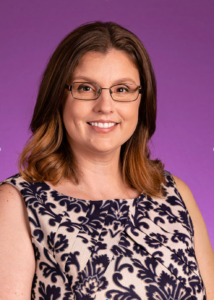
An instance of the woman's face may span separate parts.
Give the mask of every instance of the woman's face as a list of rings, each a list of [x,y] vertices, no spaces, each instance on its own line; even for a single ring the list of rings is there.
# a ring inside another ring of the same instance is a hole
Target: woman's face
[[[138,113],[141,97],[140,93],[136,101],[132,102],[117,102],[112,99],[108,90],[102,90],[101,94],[98,99],[89,101],[85,100],[78,100],[73,98],[71,92],[67,91],[67,96],[63,110],[63,120],[67,133],[67,137],[73,151],[78,153],[97,154],[107,154],[113,151],[120,151],[120,147],[131,137],[135,130],[138,122]],[[97,52],[87,52],[82,58],[79,64],[74,71],[72,80],[69,84],[76,82],[91,82],[96,83],[103,88],[108,88],[115,84],[122,83],[127,83],[140,85],[140,81],[139,72],[125,52],[112,49],[108,54],[104,54]],[[89,125],[88,122],[98,121],[96,120],[111,121],[118,124],[111,128],[108,132],[101,132],[98,127]]]

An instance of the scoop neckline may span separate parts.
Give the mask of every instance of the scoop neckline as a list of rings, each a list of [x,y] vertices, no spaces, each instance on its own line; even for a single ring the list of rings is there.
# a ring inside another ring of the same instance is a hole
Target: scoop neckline
[[[39,182],[41,183],[45,185],[45,186],[49,188],[49,190],[54,192],[58,193],[58,194],[68,198],[72,198],[78,201],[82,201],[90,203],[98,202],[102,203],[100,202],[114,201],[121,200],[132,201],[136,200],[142,196],[143,194],[144,193],[140,193],[140,195],[134,198],[127,199],[125,198],[117,198],[113,199],[97,200],[89,200],[81,199],[66,195],[54,189],[49,185],[46,182],[42,181],[43,182]]]

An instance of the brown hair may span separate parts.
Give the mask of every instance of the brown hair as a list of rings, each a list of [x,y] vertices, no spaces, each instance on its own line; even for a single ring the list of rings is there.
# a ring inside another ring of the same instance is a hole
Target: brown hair
[[[66,96],[65,86],[71,79],[73,71],[77,66],[82,56],[89,51],[96,51],[106,54],[109,50],[114,49],[121,51],[125,51],[139,70],[141,86],[143,91],[139,111],[138,123],[134,133],[121,147],[121,152],[120,156],[122,177],[124,182],[128,182],[130,186],[150,196],[161,197],[165,195],[165,191],[161,184],[166,184],[165,177],[163,173],[164,165],[159,159],[151,160],[150,157],[151,153],[147,144],[155,131],[156,125],[156,84],[153,69],[148,55],[140,40],[133,33],[114,22],[105,22],[97,21],[95,22],[87,22],[77,28],[64,38],[52,55],[44,73],[40,86],[37,99],[29,129],[31,130],[32,134],[19,157],[18,167],[19,171],[23,178],[31,182],[50,181],[54,184],[58,183],[62,178],[73,178],[77,185],[79,182],[79,172],[77,162],[70,146],[66,138],[66,134],[64,125],[62,121],[62,111]]]

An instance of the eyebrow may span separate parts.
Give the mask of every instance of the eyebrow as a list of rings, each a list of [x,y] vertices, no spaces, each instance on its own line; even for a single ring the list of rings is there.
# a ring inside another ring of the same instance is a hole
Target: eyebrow
[[[113,84],[122,83],[129,81],[137,85],[133,79],[126,77],[122,78],[119,79],[114,81]],[[76,77],[72,80],[73,82],[79,80],[85,80],[87,81],[96,83],[96,80],[94,80],[88,77],[84,76],[80,76]]]

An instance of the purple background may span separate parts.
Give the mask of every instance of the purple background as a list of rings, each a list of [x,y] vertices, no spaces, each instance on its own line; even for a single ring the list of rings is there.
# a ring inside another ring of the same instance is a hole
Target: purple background
[[[213,79],[214,75],[214,1],[200,0],[146,0],[88,0],[68,1],[61,0],[44,1],[6,1],[0,3],[0,101],[0,149],[0,181],[17,173],[17,158],[29,136],[28,128],[36,98],[40,77],[51,54],[62,38],[76,27],[88,21],[115,21],[135,33],[144,44],[150,55],[156,75],[158,91],[158,105],[157,128],[151,148],[154,158],[159,157],[165,164],[165,169],[182,179],[190,188],[196,200],[206,224],[211,242],[214,249],[213,213],[214,189],[214,103],[213,99],[214,89]]]

